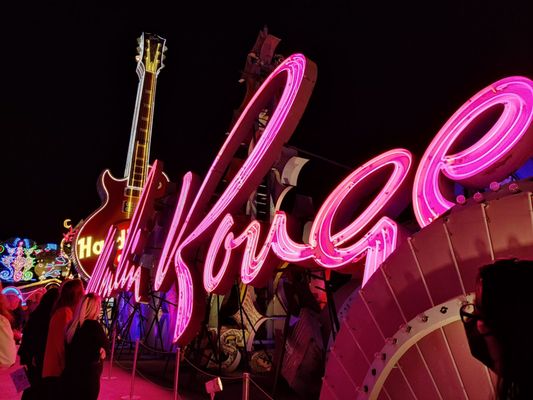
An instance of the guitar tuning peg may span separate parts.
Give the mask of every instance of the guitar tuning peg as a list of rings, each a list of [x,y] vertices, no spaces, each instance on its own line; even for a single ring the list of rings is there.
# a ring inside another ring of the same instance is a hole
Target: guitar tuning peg
[[[141,54],[141,50],[142,51],[141,47],[137,46],[139,47],[136,47],[136,50],[138,54]]]
[[[137,43],[140,44],[141,44],[143,39],[142,40],[142,36],[139,36],[137,39]]]
[[[162,56],[162,60],[165,60],[166,59],[166,55],[164,53]]]
[[[169,49],[168,48],[165,44],[163,47],[163,52],[165,52]]]
[[[141,61],[141,56],[140,55],[136,55],[135,58],[136,61],[139,62]]]

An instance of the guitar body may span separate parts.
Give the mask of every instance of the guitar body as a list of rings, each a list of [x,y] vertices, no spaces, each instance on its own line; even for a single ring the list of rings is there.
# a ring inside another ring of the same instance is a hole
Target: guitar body
[[[112,176],[109,170],[105,170],[100,176],[97,183],[97,189],[102,202],[102,205],[87,218],[79,229],[75,240],[76,248],[74,252],[76,264],[81,275],[86,278],[90,277],[95,266],[99,255],[103,246],[103,240],[106,236],[110,226],[115,225],[125,232],[119,232],[119,238],[124,238],[129,224],[130,215],[125,208],[128,200],[125,194],[127,183],[127,178],[121,179],[117,179]],[[119,249],[123,243],[118,243]]]

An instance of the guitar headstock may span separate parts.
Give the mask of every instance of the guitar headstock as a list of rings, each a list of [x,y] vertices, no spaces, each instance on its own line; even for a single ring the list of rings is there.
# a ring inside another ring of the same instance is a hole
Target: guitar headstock
[[[165,53],[167,49],[165,45],[166,39],[163,38],[155,34],[143,32],[139,38],[137,39],[138,43],[136,59],[138,63],[143,65],[146,72],[157,74],[164,66]]]

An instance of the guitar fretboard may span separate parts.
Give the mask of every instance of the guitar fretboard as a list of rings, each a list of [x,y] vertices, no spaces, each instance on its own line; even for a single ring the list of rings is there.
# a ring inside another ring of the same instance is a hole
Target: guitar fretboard
[[[161,54],[165,51],[165,40],[157,35],[150,34],[144,35],[138,40],[145,53],[139,55],[138,61],[137,72],[139,79],[135,109],[125,174],[127,185],[125,192],[124,212],[131,216],[144,185],[147,174],[149,158],[151,133],[154,109],[156,83],[158,72],[163,67],[162,60],[165,57]]]
[[[131,165],[128,177],[128,187],[133,188],[142,188],[146,177],[148,162],[150,139],[150,133],[152,122],[155,94],[155,84],[156,78],[154,74],[146,72],[142,84],[142,93],[140,99],[140,107],[138,107],[138,116],[136,126],[136,131]]]

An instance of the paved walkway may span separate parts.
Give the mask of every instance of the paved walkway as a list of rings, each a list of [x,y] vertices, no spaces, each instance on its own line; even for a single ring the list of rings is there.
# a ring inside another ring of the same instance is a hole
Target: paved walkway
[[[109,368],[106,362],[102,376],[99,400],[118,400],[125,396],[129,396],[131,384],[131,372],[126,371],[116,366],[113,367],[111,376],[116,378],[111,380],[107,379]],[[146,399],[169,400],[173,400],[173,392],[146,380],[137,375],[134,382],[134,394],[141,400]],[[22,393],[17,393],[9,374],[19,368],[18,363],[9,369],[0,369],[0,400],[19,400]],[[189,399],[184,397],[180,395],[180,400],[184,400]]]

